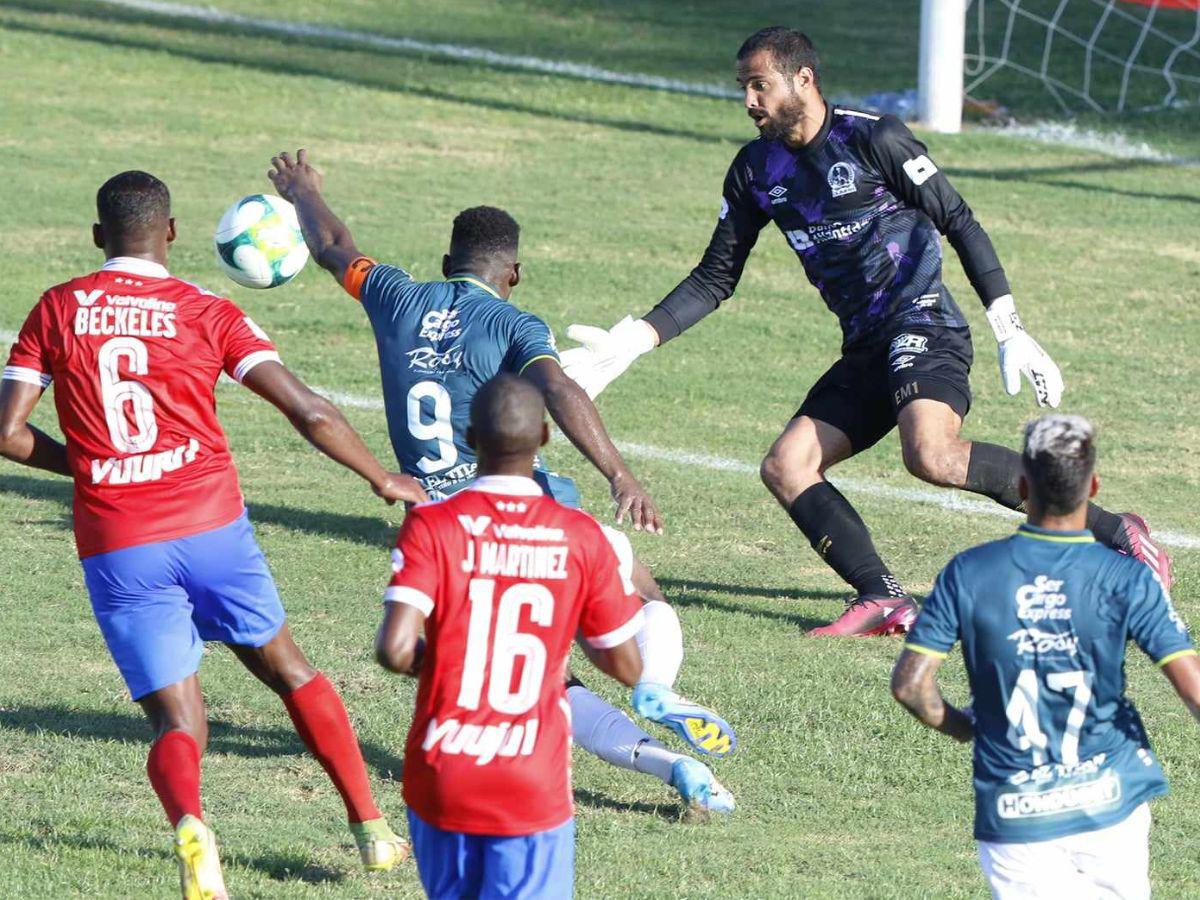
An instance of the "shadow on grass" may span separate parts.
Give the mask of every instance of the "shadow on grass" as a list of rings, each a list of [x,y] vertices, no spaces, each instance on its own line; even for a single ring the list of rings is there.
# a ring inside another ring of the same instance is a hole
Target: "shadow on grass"
[[[64,849],[100,851],[117,855],[159,858],[174,865],[175,854],[164,847],[132,847],[119,844],[107,838],[76,831],[64,831],[60,825],[43,820],[35,820],[29,823],[30,834],[0,830],[0,845],[22,846],[40,853],[55,855]],[[222,852],[222,860],[227,870],[230,865],[245,867],[260,872],[277,881],[299,881],[310,884],[338,883],[345,880],[346,872],[313,863],[301,854],[286,852],[269,852],[256,855]]]
[[[1015,181],[1158,202],[1174,202],[1200,204],[1200,195],[1192,194],[1155,192],[1125,189],[1105,184],[1097,184],[1081,181],[1064,179],[1057,176],[1072,175],[1103,174],[1113,172],[1127,172],[1137,169],[1157,169],[1163,171],[1164,181],[1172,181],[1170,174],[1178,170],[1168,163],[1149,160],[1136,160],[1122,159],[1109,161],[1061,166],[1015,168],[979,169],[947,167],[947,174],[957,178],[975,178],[993,181]]]
[[[0,736],[6,729],[35,735],[52,734],[66,738],[94,741],[116,741],[149,747],[151,730],[147,721],[139,716],[108,712],[90,712],[54,706],[30,706],[0,711]],[[287,728],[266,728],[231,724],[217,720],[210,720],[208,752],[251,758],[299,756],[307,752],[295,732]],[[281,879],[328,880],[326,874],[342,878],[341,874],[309,863],[303,856],[292,854],[271,854],[257,857],[233,856],[229,859]],[[672,822],[680,819],[680,810],[675,805],[619,801],[584,788],[576,788],[575,797],[580,804],[594,808],[653,815]],[[359,739],[366,762],[381,779],[400,782],[403,775],[403,758],[378,745]],[[101,840],[83,836],[65,842],[57,836],[57,830],[49,827],[46,838],[84,848],[122,850],[100,843],[89,845],[82,841]],[[0,833],[0,843],[16,838],[33,846],[37,836],[18,836]]]
[[[817,618],[807,615],[754,605],[744,604],[718,598],[713,594],[729,594],[763,598],[791,600],[840,600],[845,598],[849,592],[815,591],[791,589],[763,588],[698,581],[664,578],[657,581],[672,604],[683,607],[692,606],[784,622],[805,631],[828,623],[828,618]]]
[[[31,706],[12,709],[0,710],[0,731],[11,730],[37,735],[52,734],[68,738],[98,741],[115,741],[149,747],[152,735],[148,721],[141,716],[110,712],[94,712],[51,706]],[[250,758],[266,758],[304,755],[307,751],[294,731],[286,727],[270,728],[236,725],[214,719],[209,721],[209,740],[207,752]],[[360,740],[364,758],[381,779],[396,781],[402,780],[403,758],[378,745]]]
[[[576,786],[574,790],[575,801],[580,805],[599,810],[608,810],[626,813],[630,812],[657,817],[670,822],[679,822],[684,814],[676,804],[657,804],[644,801],[622,801]]]
[[[252,523],[271,525],[319,537],[334,537],[377,548],[385,554],[394,545],[396,529],[382,518],[373,516],[359,516],[297,508],[275,504],[250,502],[247,506]],[[70,482],[64,479],[41,478],[18,475],[0,476],[0,492],[16,494],[32,499],[59,503],[69,510],[72,504],[73,489]],[[46,522],[70,531],[71,518],[67,514],[60,519]]]

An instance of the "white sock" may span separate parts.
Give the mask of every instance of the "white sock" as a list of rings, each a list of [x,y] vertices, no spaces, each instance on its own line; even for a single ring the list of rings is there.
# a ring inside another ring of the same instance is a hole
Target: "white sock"
[[[636,638],[643,661],[642,681],[673,687],[683,662],[683,635],[678,615],[670,604],[658,600],[646,602],[643,606],[644,626],[637,634]]]
[[[670,784],[672,764],[681,756],[670,751],[635,724],[625,713],[609,704],[582,685],[569,686],[567,692],[572,714],[573,735],[575,742],[594,755],[614,766],[651,775],[666,783]]]

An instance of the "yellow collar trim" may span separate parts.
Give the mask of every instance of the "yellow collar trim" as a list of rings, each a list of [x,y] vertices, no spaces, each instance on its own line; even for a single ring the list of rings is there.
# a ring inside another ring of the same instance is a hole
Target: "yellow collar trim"
[[[1058,535],[1042,533],[1024,529],[1018,529],[1017,535],[1028,538],[1038,540],[1057,543],[1095,543],[1095,538],[1089,535],[1065,534]]]
[[[503,299],[493,288],[484,282],[471,276],[461,275],[448,278],[447,281],[452,282],[466,282],[474,285],[484,290],[497,299]]]

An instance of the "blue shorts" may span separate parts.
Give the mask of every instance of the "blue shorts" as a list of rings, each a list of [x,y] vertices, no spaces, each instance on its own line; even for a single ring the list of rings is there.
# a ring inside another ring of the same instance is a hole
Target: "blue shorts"
[[[93,610],[111,654],[135,700],[196,673],[206,640],[256,647],[266,644],[278,633],[286,617],[266,561],[255,540],[246,511],[229,525],[174,540],[144,544],[81,559]]]
[[[562,505],[575,509],[582,509],[582,500],[581,495],[575,483],[572,479],[540,469],[535,469],[533,473],[534,480],[546,494]]]
[[[408,815],[410,838],[422,883],[430,900],[458,900],[463,897],[484,900],[559,900],[573,896],[575,841],[575,824],[573,818],[558,828],[525,836],[481,836],[443,830],[427,823],[409,808]]]

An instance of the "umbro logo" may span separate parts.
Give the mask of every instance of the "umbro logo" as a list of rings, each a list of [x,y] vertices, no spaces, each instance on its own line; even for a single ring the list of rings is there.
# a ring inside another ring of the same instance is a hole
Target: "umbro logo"
[[[771,202],[774,205],[785,203],[788,187],[781,185],[775,185],[768,193],[772,199]]]

